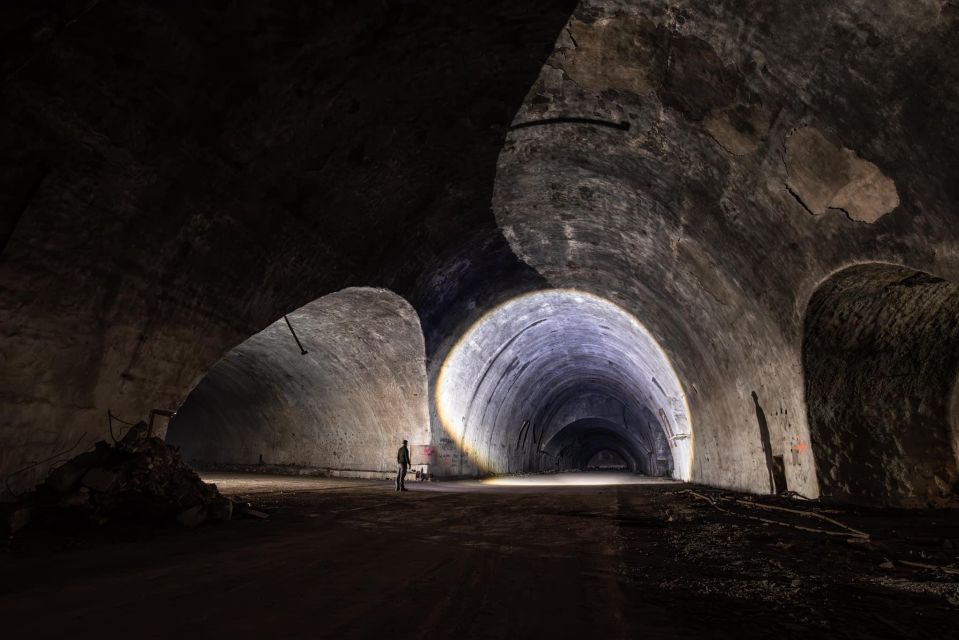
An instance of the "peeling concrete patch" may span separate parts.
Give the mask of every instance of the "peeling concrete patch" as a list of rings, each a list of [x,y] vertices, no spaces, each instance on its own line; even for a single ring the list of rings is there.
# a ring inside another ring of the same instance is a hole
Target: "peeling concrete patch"
[[[895,183],[874,164],[857,156],[853,150],[833,144],[816,128],[806,127],[796,131],[786,139],[786,154],[787,186],[790,191],[812,215],[821,215],[832,209],[840,210],[853,220],[868,223],[872,223],[899,206],[900,202]]]
[[[742,78],[736,70],[726,67],[723,61],[709,43],[697,37],[676,35],[671,38],[668,45],[668,59],[659,95],[664,105],[674,108],[690,120],[697,122],[702,121],[711,111],[723,109],[734,103],[740,91],[744,91]]]

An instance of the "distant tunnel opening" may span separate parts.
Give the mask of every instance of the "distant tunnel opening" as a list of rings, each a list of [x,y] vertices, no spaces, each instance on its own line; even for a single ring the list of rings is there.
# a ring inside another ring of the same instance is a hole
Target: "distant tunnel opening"
[[[586,471],[634,471],[627,460],[618,452],[606,449],[603,449],[592,455],[586,465]]]
[[[658,428],[645,429],[634,435],[617,423],[602,418],[585,418],[574,422],[564,427],[545,444],[543,451],[555,464],[554,469],[562,471],[575,470],[582,471],[620,469],[652,476],[672,476],[672,458],[664,432]]]
[[[289,314],[289,326],[283,317],[227,353],[200,381],[170,423],[166,441],[180,447],[185,459],[198,468],[221,469],[307,470],[344,476],[379,477],[393,473],[397,448],[404,438],[410,441],[414,462],[425,462],[423,451],[430,442],[424,343],[418,315],[403,298],[385,289],[349,288],[323,297]]]
[[[601,451],[619,459],[630,472],[689,479],[692,454],[692,433],[684,393],[663,350],[635,317],[609,301],[574,290],[551,290],[522,295],[492,310],[471,327],[448,354],[438,374],[433,392],[438,428],[434,428],[434,470],[444,476],[586,470]]]
[[[805,320],[803,348],[805,391],[812,442],[822,496],[835,500],[874,505],[926,506],[955,498],[957,474],[959,343],[959,285],[925,273],[893,265],[874,264],[855,266],[840,272],[822,284],[811,298]]]

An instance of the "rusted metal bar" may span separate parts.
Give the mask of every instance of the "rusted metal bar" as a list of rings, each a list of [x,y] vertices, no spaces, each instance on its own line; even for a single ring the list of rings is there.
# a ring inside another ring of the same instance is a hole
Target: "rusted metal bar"
[[[306,355],[308,352],[304,349],[295,332],[287,316],[284,314],[284,319],[292,334],[297,344],[301,351],[301,355]]]

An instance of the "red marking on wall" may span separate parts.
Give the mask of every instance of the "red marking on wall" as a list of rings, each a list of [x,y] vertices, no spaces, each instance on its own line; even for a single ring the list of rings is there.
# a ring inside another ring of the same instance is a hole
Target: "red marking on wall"
[[[802,454],[808,449],[808,445],[804,443],[800,442],[793,445],[791,449],[795,452]]]

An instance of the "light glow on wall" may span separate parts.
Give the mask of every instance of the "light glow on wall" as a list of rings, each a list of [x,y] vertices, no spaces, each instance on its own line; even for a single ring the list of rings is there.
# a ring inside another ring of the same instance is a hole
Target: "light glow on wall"
[[[591,385],[606,388],[611,396],[647,408],[656,415],[670,443],[674,478],[688,480],[691,474],[694,444],[688,401],[666,353],[637,318],[623,308],[603,298],[570,288],[532,292],[515,298],[487,312],[466,331],[449,352],[438,373],[434,394],[436,412],[445,435],[457,445],[461,458],[457,468],[444,470],[452,475],[523,472],[518,445],[526,442],[524,431],[533,431],[532,442],[543,442],[551,436],[550,425],[528,423],[557,386]],[[528,455],[539,454],[527,444]]]

